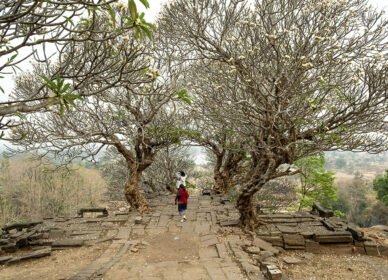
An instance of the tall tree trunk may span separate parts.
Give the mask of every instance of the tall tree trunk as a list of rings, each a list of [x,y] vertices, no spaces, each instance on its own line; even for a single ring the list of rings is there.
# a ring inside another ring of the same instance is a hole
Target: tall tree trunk
[[[232,186],[232,178],[229,173],[227,169],[226,172],[223,166],[223,162],[225,154],[225,150],[223,152],[217,155],[217,159],[216,164],[214,168],[214,174],[215,184],[213,188],[216,191],[224,194],[228,193],[230,189]]]
[[[253,196],[255,192],[254,193],[248,192],[241,192],[237,200],[237,209],[239,210],[240,214],[240,221],[243,227],[249,230],[253,230],[258,226],[260,225],[260,222],[256,212],[256,210],[253,204]]]
[[[133,166],[129,166],[128,178],[125,185],[125,196],[130,205],[141,213],[145,213],[149,211],[149,207],[148,203],[146,199],[140,192],[138,188],[138,185],[140,181],[142,173],[142,171],[138,171],[137,164],[133,164]]]
[[[240,220],[243,227],[248,230],[253,230],[259,226],[259,225],[264,223],[260,221],[255,209],[253,203],[254,194],[258,192],[264,185],[265,183],[269,182],[271,178],[275,178],[276,168],[281,164],[272,159],[269,160],[263,157],[254,168],[252,168],[250,172],[247,173],[245,182],[240,192],[240,194],[237,200],[237,204],[236,206],[240,213]]]

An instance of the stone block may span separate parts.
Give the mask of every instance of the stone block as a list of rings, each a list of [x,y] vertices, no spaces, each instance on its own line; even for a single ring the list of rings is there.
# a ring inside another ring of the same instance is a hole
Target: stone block
[[[376,244],[372,242],[368,241],[366,242],[364,242],[364,247],[367,255],[376,256],[380,256],[380,253],[378,249]]]
[[[268,261],[263,261],[259,262],[260,266],[260,270],[265,274],[267,273],[268,269],[278,269],[277,264],[276,266],[276,262]]]
[[[78,215],[82,217],[84,216],[84,213],[102,213],[102,215],[100,216],[104,217],[108,216],[108,210],[105,208],[82,208],[78,210]]]
[[[363,239],[364,235],[364,233],[360,230],[357,229],[356,226],[349,225],[347,228],[347,231],[351,232],[352,235],[354,240],[362,241],[361,240]]]
[[[305,240],[303,236],[299,234],[286,234],[284,235],[283,236],[284,244],[284,248],[287,249],[305,249]]]
[[[264,236],[260,238],[270,243],[274,246],[276,246],[283,247],[284,243],[283,245],[283,237],[281,236]]]
[[[296,227],[292,227],[283,225],[277,225],[277,228],[284,234],[295,234],[300,232],[301,231],[300,228]]]
[[[247,252],[251,254],[260,254],[260,248],[255,246],[251,246],[246,248],[246,252]]]
[[[42,221],[39,221],[35,222],[21,223],[17,223],[7,226],[5,226],[1,229],[6,233],[7,233],[11,230],[16,229],[19,231],[21,231],[26,228],[31,228],[39,224],[41,224],[44,222]]]
[[[204,264],[205,268],[211,279],[218,280],[225,279],[225,275],[219,265],[213,262],[209,262]],[[179,279],[179,277],[175,278],[174,279]],[[167,279],[171,279],[173,278],[164,278]]]
[[[28,245],[28,240],[37,232],[35,231],[30,231],[32,232],[27,232],[23,234],[17,238],[16,239],[16,245],[19,249],[20,248],[24,247]]]
[[[17,248],[16,244],[14,243],[11,243],[1,246],[0,247],[1,250],[5,252],[10,253],[16,252]]]
[[[327,220],[323,220],[322,223],[325,227],[331,231],[334,231],[335,229],[334,225],[328,221]]]
[[[306,239],[312,239],[314,234],[312,231],[301,231],[300,234]]]
[[[34,251],[30,253],[23,254],[22,256],[16,257],[13,258],[8,261],[8,263],[14,263],[25,260],[35,258],[39,258],[51,255],[51,248],[45,248],[45,249]]]
[[[83,245],[84,243],[84,241],[79,239],[67,239],[63,240],[57,240],[53,242],[51,246],[54,247],[79,247]]]
[[[273,280],[282,280],[283,275],[281,271],[282,270],[276,269],[268,269],[267,274],[268,279]]]
[[[200,259],[204,260],[209,259],[218,258],[219,256],[217,251],[215,247],[216,246],[211,246],[207,247],[203,247],[199,249],[199,253]]]
[[[381,256],[388,256],[388,246],[380,245],[379,247],[378,245],[378,249],[379,251]]]
[[[12,259],[12,256],[3,256],[1,257],[0,258],[0,265],[5,263],[9,260]]]
[[[314,202],[313,206],[312,207],[312,213],[316,213],[317,214],[321,217],[333,217],[334,213],[332,210],[328,209],[325,208],[318,203]]]
[[[6,239],[2,238],[1,240],[0,238],[0,247],[2,245],[6,245],[10,243],[12,243],[11,239]]]
[[[320,249],[319,247],[319,243],[312,240],[305,240],[305,248],[306,252],[315,253],[319,253]]]
[[[277,254],[279,253],[279,250],[273,247],[272,244],[269,243],[259,238],[255,238],[253,242],[252,243],[253,246],[258,247],[261,249],[266,250],[264,251],[269,251],[276,255]]]
[[[218,243],[217,245],[216,243],[216,248],[219,258],[223,258],[224,259],[228,257],[228,253],[226,248],[224,244],[222,243]]]
[[[321,243],[351,243],[353,242],[353,238],[350,232],[346,231],[339,232],[338,230],[338,232],[320,233],[318,233],[314,234],[314,241]]]
[[[215,245],[220,242],[218,241],[217,237],[214,237],[203,241],[201,241],[200,245],[201,247],[205,247],[213,245]]]
[[[66,236],[66,231],[61,229],[52,229],[51,231],[50,229],[49,237],[50,239],[54,239],[65,238]]]
[[[213,234],[207,234],[209,235],[204,235],[200,236],[200,242],[202,242],[216,238],[217,238],[217,235]]]
[[[34,246],[51,246],[51,245],[53,241],[41,240],[33,240],[35,241],[31,241],[30,240],[29,245]]]
[[[259,259],[258,257],[259,262],[262,262],[271,257],[274,256],[274,253],[273,253],[269,251],[262,251],[260,254]]]
[[[248,262],[241,262],[241,266],[243,271],[248,275],[249,279],[254,280],[264,279],[264,277],[262,273],[258,267]]]

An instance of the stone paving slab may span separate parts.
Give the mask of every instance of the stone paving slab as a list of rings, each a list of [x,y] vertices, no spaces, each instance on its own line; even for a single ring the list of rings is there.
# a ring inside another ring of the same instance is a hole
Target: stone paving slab
[[[115,225],[110,224],[105,220],[104,224],[109,230],[105,236],[114,236],[114,240],[107,250],[98,258],[75,275],[69,280],[104,279],[119,279],[114,277],[115,273],[123,273],[125,279],[135,280],[154,280],[159,279],[178,280],[247,280],[238,264],[231,259],[231,253],[225,244],[218,237],[219,226],[217,214],[212,205],[212,199],[201,200],[194,196],[189,199],[189,207],[187,215],[188,220],[181,223],[176,207],[171,202],[171,198],[165,198],[157,202],[151,200],[150,204],[156,212],[144,215],[141,223],[135,224],[136,214],[131,213],[126,222],[116,230],[110,229]],[[194,240],[198,240],[198,247],[191,258],[182,260],[178,254],[175,261],[167,261],[148,263],[142,254],[143,246],[131,253],[131,248],[137,248],[132,244],[140,241],[130,241],[135,236],[140,240],[147,236],[155,236],[165,234],[183,234],[190,237]],[[123,257],[128,258],[128,254],[135,254],[131,260],[123,263]]]

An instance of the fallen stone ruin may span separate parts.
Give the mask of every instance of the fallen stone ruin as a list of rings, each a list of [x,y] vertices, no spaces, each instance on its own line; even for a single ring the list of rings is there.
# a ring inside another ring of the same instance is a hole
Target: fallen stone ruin
[[[3,233],[0,236],[0,252],[4,252],[0,257],[0,264],[10,264],[34,258],[38,258],[50,255],[52,250],[62,250],[68,248],[80,247],[84,245],[91,245],[112,239],[121,225],[128,220],[129,213],[116,213],[112,216],[108,218],[108,211],[104,208],[85,208],[78,211],[79,216],[74,218],[47,218],[37,222],[21,223],[13,224],[2,228]],[[102,213],[95,218],[89,217],[84,217],[84,213]]]
[[[238,227],[238,214],[233,208],[221,206],[229,201],[221,195],[212,195],[215,205],[219,207],[216,211],[217,216],[224,216],[219,224],[225,228],[230,228],[230,232],[227,235],[228,244],[235,257],[239,262],[244,271],[251,280],[264,279],[263,275],[268,279],[275,280],[288,279],[286,275],[280,269],[278,264],[281,253],[285,250],[299,250],[306,258],[310,258],[308,254],[318,254],[324,251],[328,248],[346,253],[358,253],[373,256],[388,255],[388,251],[386,246],[379,246],[370,238],[364,236],[364,232],[359,229],[354,225],[349,224],[342,220],[333,216],[333,212],[315,203],[312,212],[307,212],[264,214],[259,215],[261,219],[265,224],[257,229],[253,238],[244,238]],[[294,264],[302,262],[300,259],[289,257],[283,257],[280,262],[286,264]],[[210,195],[212,194],[206,193],[203,195]],[[259,267],[260,271],[256,268]]]

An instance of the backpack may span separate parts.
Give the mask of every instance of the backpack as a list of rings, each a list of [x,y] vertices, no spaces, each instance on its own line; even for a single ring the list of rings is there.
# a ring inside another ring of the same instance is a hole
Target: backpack
[[[182,195],[181,194],[181,190],[179,190],[177,194],[177,199],[180,199]]]

